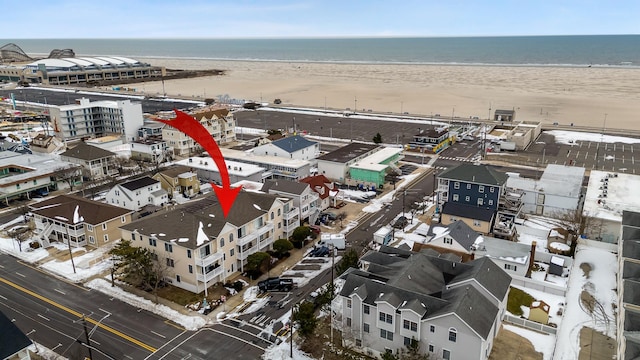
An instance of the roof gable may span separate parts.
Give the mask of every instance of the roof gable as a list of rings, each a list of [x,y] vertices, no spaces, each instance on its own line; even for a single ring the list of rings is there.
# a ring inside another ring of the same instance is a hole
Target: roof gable
[[[287,137],[280,139],[276,140],[271,143],[276,146],[287,152],[292,153],[308,147],[315,146],[317,142],[310,141],[303,137],[299,135]]]
[[[434,232],[434,227],[443,227],[440,224],[436,225],[431,225],[428,231],[428,235],[433,237],[435,239],[448,235],[461,245],[465,250],[470,250],[472,245],[474,244],[476,240],[480,235],[472,229],[465,223],[462,221],[454,221],[454,222],[446,226],[447,230],[443,232]]]
[[[115,156],[116,154],[110,151],[104,150],[104,149],[81,142],[81,143],[76,146],[75,147],[64,152],[59,156],[79,159],[84,160],[96,160],[104,158],[111,157]]]
[[[4,313],[0,312],[0,335],[0,358],[2,359],[6,359],[27,347],[32,343],[30,339],[7,317]]]
[[[84,223],[94,225],[100,224],[117,218],[132,212],[127,209],[100,202],[87,199],[74,195],[60,195],[29,206],[31,211],[35,214],[69,224],[73,224]]]

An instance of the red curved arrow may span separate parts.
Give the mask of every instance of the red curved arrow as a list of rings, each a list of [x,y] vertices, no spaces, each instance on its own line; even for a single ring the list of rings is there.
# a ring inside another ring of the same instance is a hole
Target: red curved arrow
[[[217,196],[223,211],[225,219],[242,187],[231,188],[226,164],[218,145],[206,128],[193,117],[175,108],[176,118],[168,120],[154,119],[158,121],[175,128],[183,132],[203,147],[215,162],[221,177],[222,186],[210,183]]]

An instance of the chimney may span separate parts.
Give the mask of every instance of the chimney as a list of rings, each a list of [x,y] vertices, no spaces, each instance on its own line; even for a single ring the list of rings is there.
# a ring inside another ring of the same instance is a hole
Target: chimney
[[[531,278],[531,273],[533,269],[535,260],[535,255],[537,242],[536,241],[532,241],[530,255],[530,259],[528,269],[526,274],[525,277],[530,278]]]

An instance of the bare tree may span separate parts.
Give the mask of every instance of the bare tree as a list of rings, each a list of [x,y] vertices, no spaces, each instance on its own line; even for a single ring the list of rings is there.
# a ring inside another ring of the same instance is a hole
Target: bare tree
[[[82,171],[80,165],[68,165],[70,166],[65,166],[54,170],[53,174],[54,178],[58,181],[63,181],[67,183],[69,187],[70,191],[72,191],[76,183],[82,176]]]
[[[22,252],[22,243],[30,237],[32,232],[30,228],[22,226],[12,229],[9,233],[9,235],[17,242],[19,249],[20,252]]]
[[[339,212],[336,216],[336,220],[339,220],[340,222],[340,226],[342,229],[343,225],[343,219],[344,221],[347,217],[347,216],[346,212],[342,211],[343,212]]]
[[[148,281],[148,285],[155,297],[155,303],[158,303],[158,290],[165,281],[165,279],[169,278],[173,276],[173,268],[175,267],[175,263],[173,259],[167,257],[163,257],[153,262],[153,265],[151,269],[151,273]]]

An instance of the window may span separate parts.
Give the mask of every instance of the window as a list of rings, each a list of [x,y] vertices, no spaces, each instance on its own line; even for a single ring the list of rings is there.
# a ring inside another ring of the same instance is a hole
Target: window
[[[87,225],[87,230],[89,231],[93,231],[93,226],[88,224]]]
[[[363,313],[366,314],[370,314],[370,306],[368,305],[363,305]]]
[[[192,265],[188,265],[188,267],[189,273],[193,273],[193,266]]]
[[[404,320],[403,323],[403,328],[409,330],[416,332],[417,330],[417,323],[412,321],[406,320]]]
[[[456,342],[457,336],[457,332],[454,328],[450,328],[449,331],[449,341],[454,342]]]
[[[167,258],[166,261],[166,265],[170,267],[174,267],[175,263],[174,265],[174,260],[170,258]]]
[[[483,198],[478,198],[477,200],[477,204],[478,206],[482,206],[483,204]]]
[[[149,239],[149,245],[151,246],[155,246],[153,247],[157,246],[157,243],[156,239],[150,238]]]
[[[443,354],[442,356],[443,360],[450,360],[451,356],[451,352],[449,350],[443,349]]]
[[[453,194],[453,198],[452,200],[457,202],[458,200],[459,202],[459,195],[457,194]]]
[[[470,196],[466,196],[465,199],[466,202],[469,202],[470,200]]]
[[[489,187],[490,193],[494,193],[494,187],[490,187],[490,189]]]
[[[363,331],[367,333],[371,332],[370,331],[370,327],[368,323],[363,323]]]
[[[480,193],[484,193],[485,189],[486,188],[482,185],[479,186],[479,191]]]
[[[404,345],[408,347],[411,346],[417,342],[414,338],[404,337]]]
[[[126,216],[121,216],[121,222],[124,223],[126,222]]]
[[[94,236],[89,236],[89,243],[91,244],[95,244],[95,240]]]
[[[168,243],[163,244],[165,245],[165,251],[170,252],[172,252],[173,251],[172,246],[172,244]]]
[[[181,282],[181,278],[180,275],[176,275],[176,280],[179,284]]]
[[[136,239],[136,234],[134,233],[133,232],[131,236],[133,241],[137,240]]]
[[[469,182],[467,185],[467,189],[470,190],[472,186]]]
[[[453,242],[452,238],[446,237],[443,240],[444,244],[452,244]]]
[[[352,323],[352,319],[349,317],[347,317],[346,320],[346,326],[351,327]]]
[[[460,187],[460,183],[458,182],[454,182],[454,189],[459,189]]]
[[[430,331],[431,333],[435,333],[436,327],[435,329],[435,325],[430,325]]]
[[[360,339],[356,339],[355,342],[356,346],[358,347],[362,347],[362,340]]]
[[[434,351],[434,345],[430,344],[428,346],[428,351],[431,353],[435,352]]]
[[[351,299],[347,299],[347,300],[346,304],[347,308],[351,308],[352,306],[352,301]]]
[[[229,241],[230,243],[233,242],[234,238],[234,236],[232,232],[230,235],[229,233]]]
[[[505,271],[506,270],[518,271],[517,270],[517,266],[515,265],[508,264],[504,264]]]
[[[102,225],[102,230],[107,230],[107,225],[108,224],[104,223]]]
[[[481,226],[481,225],[480,221],[476,220],[473,221],[473,226],[477,227]]]
[[[379,315],[379,319],[381,322],[385,322],[391,324],[393,323],[393,317],[391,314],[387,314],[383,312],[380,312]]]
[[[234,256],[234,249],[233,248],[229,250],[231,251],[229,252],[230,254],[230,256]]]
[[[385,330],[386,329],[380,329],[380,337],[388,340],[393,341],[393,332]]]
[[[192,258],[192,253],[190,249],[187,249],[187,256],[188,258]]]
[[[109,241],[108,234],[105,234],[103,238],[104,238],[104,242],[108,242]]]
[[[271,212],[270,215],[270,219],[273,220],[274,220],[275,215],[274,212]]]
[[[220,241],[220,247],[224,247],[225,242],[224,238],[221,238]]]

